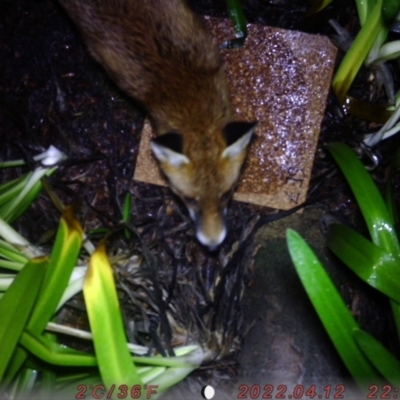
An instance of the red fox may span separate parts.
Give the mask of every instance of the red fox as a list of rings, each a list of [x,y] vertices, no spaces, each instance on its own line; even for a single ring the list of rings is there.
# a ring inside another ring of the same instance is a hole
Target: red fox
[[[234,122],[230,102],[230,95],[223,62],[211,36],[183,0],[58,0],[79,28],[92,55],[104,68],[121,89],[141,103],[147,111],[156,136],[151,145],[154,154],[173,191],[179,196],[187,207],[194,223],[198,240],[211,250],[216,250],[226,237],[226,229],[224,219],[225,209],[239,175],[256,123],[250,122]]]

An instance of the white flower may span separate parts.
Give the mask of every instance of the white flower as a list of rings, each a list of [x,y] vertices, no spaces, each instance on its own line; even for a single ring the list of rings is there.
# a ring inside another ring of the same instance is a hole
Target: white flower
[[[41,161],[42,166],[52,166],[65,159],[66,158],[65,154],[58,149],[52,145],[46,150],[46,151],[34,157],[35,162],[36,161]]]

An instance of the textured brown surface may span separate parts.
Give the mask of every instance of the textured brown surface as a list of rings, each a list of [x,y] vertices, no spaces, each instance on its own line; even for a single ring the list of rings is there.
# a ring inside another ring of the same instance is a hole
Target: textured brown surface
[[[222,51],[227,64],[232,96],[233,107],[238,120],[258,120],[257,138],[253,141],[246,164],[243,170],[234,199],[281,209],[289,209],[301,203],[305,200],[326,100],[330,85],[336,51],[335,47],[325,37],[257,25],[249,25],[249,33],[244,48]],[[149,144],[152,136],[150,125],[146,123],[141,142],[134,178],[140,181],[162,185],[167,185],[152,155]],[[229,20],[210,18],[206,18],[218,42],[222,44],[234,36]]]

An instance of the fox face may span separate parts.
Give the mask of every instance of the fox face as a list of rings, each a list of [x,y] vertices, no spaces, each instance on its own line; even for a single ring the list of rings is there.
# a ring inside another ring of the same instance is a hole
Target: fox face
[[[191,151],[185,143],[184,137],[181,133],[173,132],[163,134],[153,139],[151,145],[154,155],[158,160],[161,168],[168,180],[172,191],[179,196],[187,208],[191,217],[195,224],[196,236],[200,242],[211,250],[215,250],[224,240],[227,232],[224,217],[227,204],[232,195],[247,153],[247,149],[256,127],[256,123],[238,122],[232,122],[227,124],[223,130],[224,144],[212,150],[212,143],[205,146],[199,140],[197,148]]]

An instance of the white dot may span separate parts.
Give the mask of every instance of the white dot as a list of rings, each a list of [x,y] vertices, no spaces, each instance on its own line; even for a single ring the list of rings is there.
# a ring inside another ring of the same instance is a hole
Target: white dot
[[[207,400],[211,400],[214,396],[215,395],[215,391],[213,387],[210,385],[206,385],[202,390],[202,394],[203,398]]]

